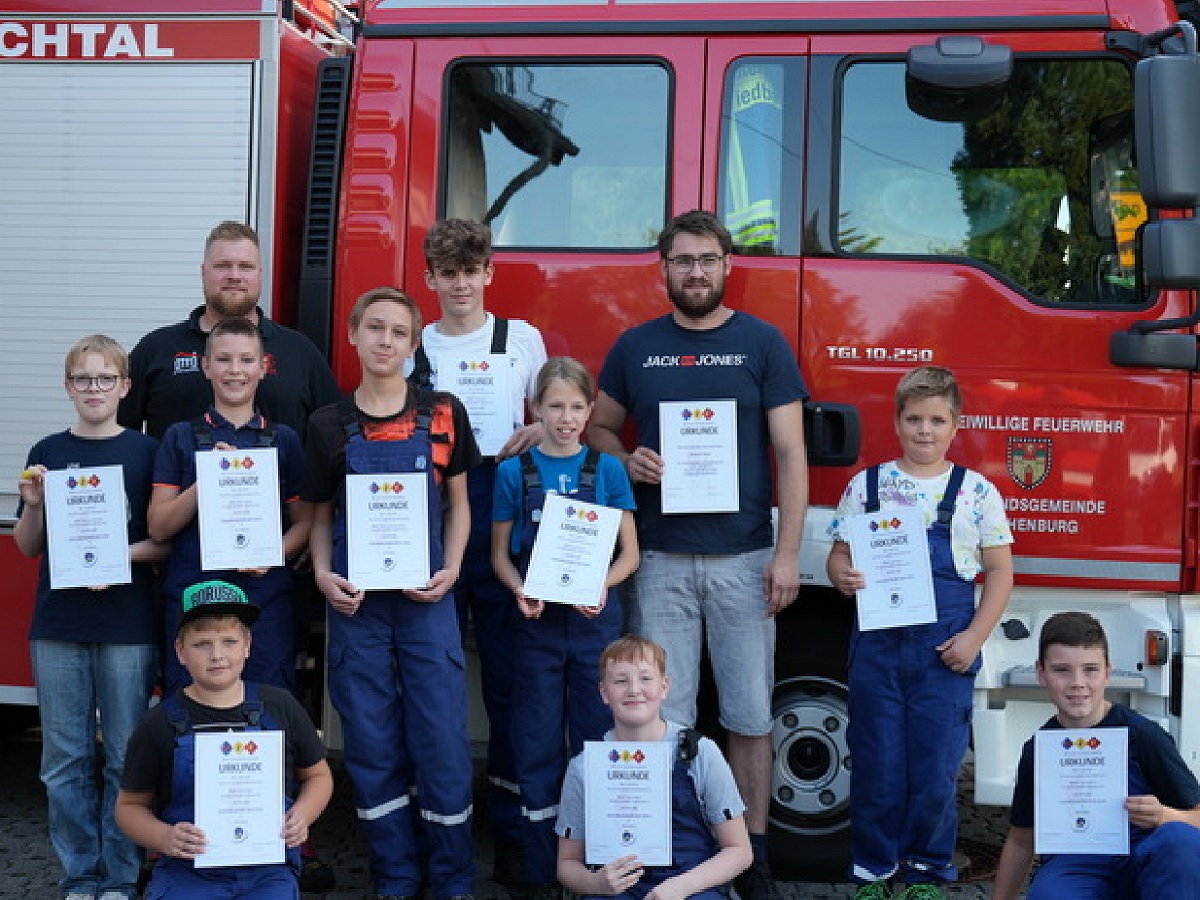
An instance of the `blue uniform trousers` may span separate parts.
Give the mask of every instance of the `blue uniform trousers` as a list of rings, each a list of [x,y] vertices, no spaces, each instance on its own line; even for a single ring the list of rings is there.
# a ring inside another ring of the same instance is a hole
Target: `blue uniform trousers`
[[[1060,854],[1044,858],[1027,893],[1027,900],[1060,900],[1064,898],[1086,898],[1092,900],[1200,900],[1200,829],[1181,822],[1172,822],[1160,826],[1132,846],[1130,856]]]
[[[522,818],[512,734],[515,627],[520,616],[511,593],[496,577],[490,562],[491,520],[495,475],[495,462],[487,460],[467,473],[467,482],[471,515],[471,531],[455,591],[460,624],[465,639],[469,622],[473,623],[474,642],[479,656],[481,693],[489,724],[487,755],[488,811],[495,839],[501,843],[521,840]]]
[[[369,847],[373,880],[379,894],[416,895],[422,876],[408,788],[415,783],[429,852],[429,879],[437,898],[472,893],[474,847],[471,834],[471,792],[472,766],[466,732],[466,699],[464,661],[452,596],[432,604],[414,602],[397,592],[370,591],[354,617],[330,612],[329,685],[331,699],[342,718],[345,764],[354,784],[357,813]]]
[[[467,701],[463,650],[453,592],[432,603],[415,602],[398,590],[370,590],[354,616],[330,611],[328,661],[330,697],[342,719],[345,763],[354,785],[358,816],[369,846],[374,887],[380,894],[417,895],[421,877],[419,848],[428,850],[428,877],[437,900],[472,892],[474,871],[471,826],[473,773],[467,731]],[[345,415],[347,472],[361,474],[423,472],[427,478],[431,573],[442,567],[442,497],[435,476],[427,411],[420,411],[413,436],[401,441],[365,441],[350,414]],[[344,509],[335,516],[333,526],[333,560],[336,571],[348,573],[347,525]],[[416,836],[409,791],[415,783],[425,831],[420,839]]]
[[[521,621],[517,626],[517,654],[521,662],[515,676],[513,735],[525,821],[525,878],[531,883],[542,884],[555,882],[557,841],[554,828],[568,758],[563,736],[569,734],[571,756],[582,752],[584,740],[601,740],[612,724],[611,712],[597,691],[597,660],[605,647],[620,636],[623,615],[616,590],[611,590],[604,610],[594,619],[587,619],[572,607],[549,603],[538,619]]]

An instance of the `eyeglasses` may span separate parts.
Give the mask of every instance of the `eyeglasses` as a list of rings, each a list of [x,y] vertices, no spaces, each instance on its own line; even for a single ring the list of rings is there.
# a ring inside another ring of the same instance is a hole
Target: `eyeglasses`
[[[102,392],[110,392],[115,388],[120,379],[118,375],[107,374],[95,375],[97,376],[83,375],[74,375],[69,377],[68,381],[74,389],[80,392],[85,392],[94,387]]]
[[[667,264],[678,272],[690,272],[698,262],[704,272],[714,272],[720,267],[726,258],[724,254],[710,254],[697,256],[689,255],[678,255],[666,258]]]

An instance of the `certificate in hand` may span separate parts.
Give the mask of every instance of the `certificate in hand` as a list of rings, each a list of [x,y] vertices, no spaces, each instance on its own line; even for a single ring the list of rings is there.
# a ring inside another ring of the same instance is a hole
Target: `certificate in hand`
[[[424,589],[430,578],[427,477],[425,473],[347,474],[348,578],[358,589]]]
[[[486,456],[495,456],[515,431],[513,419],[513,402],[511,390],[512,364],[507,355],[496,354],[468,357],[445,353],[438,358],[436,382],[437,390],[453,393],[467,410],[479,451]]]
[[[124,488],[122,466],[49,470],[44,477],[48,567],[52,589],[123,584],[131,582],[128,529],[128,504]]]
[[[736,401],[732,400],[709,400],[705,401],[663,402],[659,405],[660,433],[660,451],[664,464],[661,486],[661,506],[663,514],[720,512],[737,512],[739,508],[739,492]]]
[[[195,734],[195,777],[194,782],[195,824],[203,830],[207,841],[206,850],[195,858],[195,868],[284,863],[285,848],[282,835],[284,815],[283,731],[247,731]]]
[[[524,580],[524,591],[527,596],[545,601],[590,606],[597,604],[605,594],[605,581],[618,534],[622,511],[554,493],[546,494],[539,529],[532,549],[530,565]]]
[[[675,743],[667,741],[633,742],[599,741],[585,743],[585,862],[589,865],[604,865],[623,856],[636,854],[641,863],[648,866],[669,865],[672,860],[672,842],[671,778]]]
[[[1129,851],[1129,819],[1123,803],[1128,793],[1128,730],[1124,728],[1093,728],[1082,730],[1041,730],[1035,733],[1035,819],[1034,836],[1035,852],[1058,854],[1106,854],[1127,855]]]
[[[276,448],[198,451],[195,455],[198,517],[202,569],[207,571],[281,566],[284,561],[278,459]]]
[[[923,513],[915,507],[889,507],[879,511],[850,517],[846,523],[854,567],[864,574],[865,588],[856,592],[859,629],[863,631],[935,622],[937,617],[929,550]]]

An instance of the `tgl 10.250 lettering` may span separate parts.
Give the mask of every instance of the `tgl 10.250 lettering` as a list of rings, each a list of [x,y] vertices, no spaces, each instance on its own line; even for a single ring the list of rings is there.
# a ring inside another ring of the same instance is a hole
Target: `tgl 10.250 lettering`
[[[882,362],[931,363],[934,359],[934,351],[930,348],[895,348],[875,347],[827,346],[827,352],[829,359],[852,360],[861,360]]]

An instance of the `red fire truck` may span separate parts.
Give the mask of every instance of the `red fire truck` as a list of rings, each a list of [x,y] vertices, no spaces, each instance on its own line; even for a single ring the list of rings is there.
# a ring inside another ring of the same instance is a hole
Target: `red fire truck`
[[[337,32],[337,12],[327,0],[279,3],[274,0],[111,0],[10,0],[0,3],[0,107],[5,111],[0,146],[0,298],[6,316],[0,340],[0,566],[4,574],[0,636],[0,703],[35,703],[26,639],[36,579],[36,564],[20,556],[10,536],[17,504],[16,480],[32,442],[73,422],[73,411],[62,387],[62,362],[66,349],[84,333],[106,332],[130,347],[151,328],[182,319],[200,300],[198,266],[205,236],[223,218],[249,222],[262,231],[272,316],[294,323],[297,264],[301,240],[317,64],[348,41]]]
[[[1191,211],[1199,204],[1195,35],[1181,10],[1162,0],[878,0],[780,2],[595,0],[550,4],[526,0],[367,0],[352,55],[322,64],[309,225],[303,250],[300,321],[328,347],[343,384],[352,384],[358,369],[344,332],[349,306],[362,291],[383,284],[399,285],[437,313],[422,276],[421,236],[439,215],[472,216],[491,223],[497,248],[489,303],[499,314],[529,319],[542,330],[552,353],[571,353],[595,371],[621,331],[667,310],[653,239],[670,214],[696,207],[715,209],[738,245],[727,300],[783,329],[816,398],[807,416],[812,496],[801,562],[806,584],[799,602],[779,619],[772,822],[778,861],[803,868],[843,858],[851,768],[846,745],[845,657],[852,610],[825,582],[826,527],[840,492],[858,466],[894,455],[892,391],[900,372],[920,362],[951,366],[965,386],[966,410],[952,454],[1000,486],[1014,530],[1018,585],[1001,625],[987,643],[974,703],[976,800],[1007,804],[1019,745],[1047,714],[1033,674],[1037,630],[1049,613],[1079,607],[1100,616],[1113,642],[1114,692],[1171,731],[1192,767],[1200,768],[1200,603],[1196,594],[1200,475],[1195,294],[1200,256]]]

